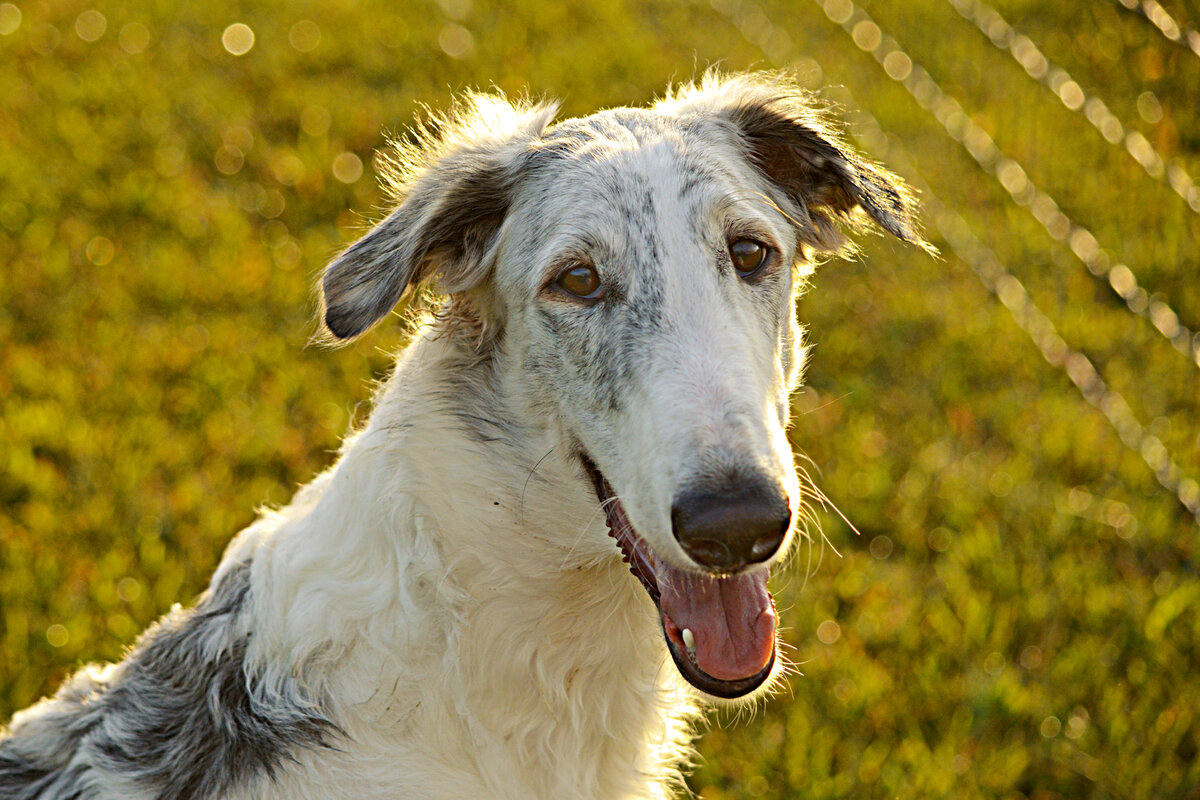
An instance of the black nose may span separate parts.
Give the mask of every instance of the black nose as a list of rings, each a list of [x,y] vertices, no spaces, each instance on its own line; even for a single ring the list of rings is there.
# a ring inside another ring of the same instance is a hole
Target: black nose
[[[747,565],[765,561],[775,554],[783,542],[790,524],[791,513],[787,499],[781,488],[754,486],[725,492],[693,491],[679,497],[672,508],[672,523],[674,536],[688,555],[700,565],[723,572],[737,571]]]

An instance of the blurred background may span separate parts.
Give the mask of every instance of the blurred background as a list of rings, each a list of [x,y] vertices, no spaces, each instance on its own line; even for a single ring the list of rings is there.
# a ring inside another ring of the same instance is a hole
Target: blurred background
[[[797,674],[785,693],[748,718],[720,718],[704,738],[691,787],[701,798],[1200,798],[1200,583],[1196,515],[1200,508],[1200,295],[1196,245],[1200,227],[1200,10],[1192,0],[1045,3],[1028,0],[733,0],[486,3],[482,0],[309,2],[20,0],[0,5],[0,719],[39,698],[83,660],[119,658],[145,624],[202,589],[229,536],[327,465],[405,336],[397,319],[341,351],[309,348],[316,271],[382,212],[373,153],[427,104],[436,108],[467,86],[562,97],[566,116],[610,105],[641,104],[713,63],[732,69],[785,67],[844,109],[849,138],[922,189],[924,222],[941,260],[879,236],[864,237],[862,258],[825,264],[799,311],[816,345],[791,437],[837,511],[822,511],[824,535],[774,582]]]

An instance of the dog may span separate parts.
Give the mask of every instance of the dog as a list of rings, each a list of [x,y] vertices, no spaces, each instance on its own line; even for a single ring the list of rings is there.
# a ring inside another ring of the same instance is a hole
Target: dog
[[[470,94],[392,149],[384,175],[397,207],[326,267],[320,282],[323,337],[336,343],[361,335],[425,285],[441,290],[360,429],[348,435],[334,466],[236,536],[194,608],[175,608],[142,635],[123,662],[80,669],[55,695],[16,715],[0,741],[0,799],[217,798],[666,798],[680,789],[697,715],[708,704],[762,696],[784,670],[767,576],[799,537],[812,488],[798,479],[788,438],[789,396],[800,380],[807,352],[794,304],[821,256],[849,247],[844,230],[871,224],[924,248],[912,195],[899,179],[847,147],[815,99],[781,74],[707,74],[646,108],[620,108],[555,123],[555,104]]]

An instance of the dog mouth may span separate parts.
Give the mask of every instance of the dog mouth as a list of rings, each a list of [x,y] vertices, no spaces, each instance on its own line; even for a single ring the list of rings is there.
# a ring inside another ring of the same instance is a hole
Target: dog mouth
[[[657,607],[667,648],[681,675],[694,687],[716,697],[731,699],[744,696],[761,686],[769,677],[775,663],[777,616],[772,596],[766,587],[768,569],[763,566],[732,575],[705,574],[679,569],[656,557],[647,542],[636,532],[610,484],[587,456],[580,456],[606,516],[609,533],[617,543],[632,574],[639,580]]]

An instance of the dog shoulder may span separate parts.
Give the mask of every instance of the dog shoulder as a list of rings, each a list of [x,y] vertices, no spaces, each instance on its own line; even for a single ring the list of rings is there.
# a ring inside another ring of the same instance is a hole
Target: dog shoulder
[[[298,748],[324,748],[338,729],[319,704],[293,682],[273,680],[254,669],[245,656],[250,634],[244,619],[250,591],[248,561],[226,570],[193,609],[175,608],[142,635],[128,657],[117,665],[84,667],[65,683],[55,695],[15,716],[5,739],[0,740],[0,796],[3,800],[93,797],[215,797],[262,778],[271,778]]]

